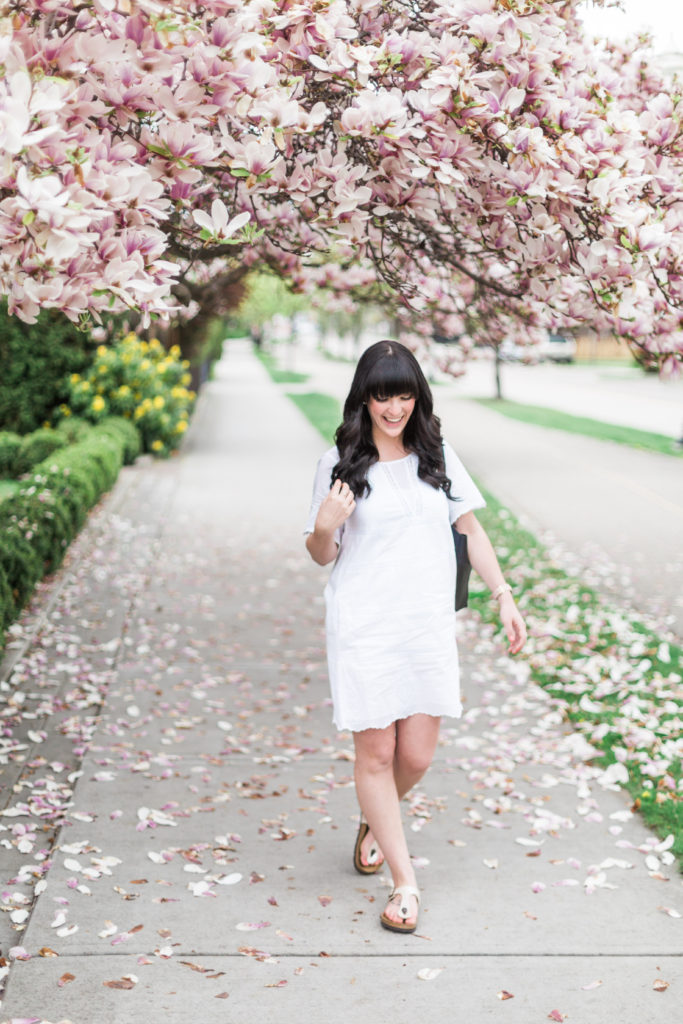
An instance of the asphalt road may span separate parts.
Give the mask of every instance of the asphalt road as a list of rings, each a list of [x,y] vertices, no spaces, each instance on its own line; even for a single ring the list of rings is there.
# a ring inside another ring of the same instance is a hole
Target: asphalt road
[[[542,363],[537,365],[505,364],[501,367],[503,397],[512,401],[545,406],[574,414],[680,438],[683,434],[683,377],[664,379],[629,366]],[[464,377],[446,386],[462,397],[493,397],[495,393],[493,364],[486,359],[471,362]]]

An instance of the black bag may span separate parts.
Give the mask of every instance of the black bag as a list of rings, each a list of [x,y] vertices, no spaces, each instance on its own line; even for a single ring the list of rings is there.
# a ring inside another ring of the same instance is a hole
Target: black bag
[[[459,610],[468,605],[468,588],[471,569],[467,548],[467,536],[459,532],[454,524],[451,524],[455,549],[457,569],[455,595],[455,611]]]

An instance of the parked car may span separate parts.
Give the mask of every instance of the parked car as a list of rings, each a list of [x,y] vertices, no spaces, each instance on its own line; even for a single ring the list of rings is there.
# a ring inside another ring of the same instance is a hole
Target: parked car
[[[538,361],[540,357],[540,350],[538,346],[527,346],[519,344],[509,339],[505,339],[502,343],[499,350],[499,354],[501,361],[511,363],[521,362],[526,363],[534,363]]]
[[[546,341],[540,345],[538,354],[541,359],[561,363],[571,363],[574,361],[577,347],[575,339],[554,333],[550,333]]]

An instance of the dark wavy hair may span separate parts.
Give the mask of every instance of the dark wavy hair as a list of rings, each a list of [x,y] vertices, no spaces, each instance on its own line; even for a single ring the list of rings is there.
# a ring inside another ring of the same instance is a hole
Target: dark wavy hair
[[[366,404],[370,397],[380,401],[397,395],[409,395],[415,398],[414,410],[405,427],[403,442],[404,448],[418,456],[418,476],[436,489],[441,489],[450,497],[451,480],[446,476],[440,420],[434,415],[432,393],[418,362],[408,348],[396,341],[384,340],[371,345],[360,357],[343,411],[343,421],[334,435],[340,459],[332,471],[332,480],[339,479],[347,483],[356,498],[362,497],[372,490],[367,478],[370,467],[379,460],[379,454],[373,440],[371,419]]]

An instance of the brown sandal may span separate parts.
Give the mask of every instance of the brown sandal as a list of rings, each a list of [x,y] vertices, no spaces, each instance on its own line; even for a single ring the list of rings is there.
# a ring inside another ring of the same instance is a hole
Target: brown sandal
[[[368,864],[364,864],[361,859],[361,846],[369,830],[369,826],[366,822],[361,820],[358,831],[355,844],[353,860],[355,870],[364,875],[368,875],[376,873],[383,865],[383,860],[378,860],[379,854],[379,848],[374,843],[369,853]]]

